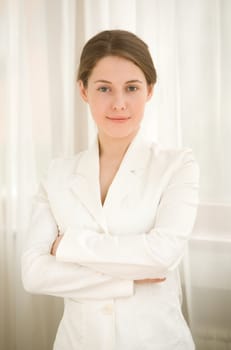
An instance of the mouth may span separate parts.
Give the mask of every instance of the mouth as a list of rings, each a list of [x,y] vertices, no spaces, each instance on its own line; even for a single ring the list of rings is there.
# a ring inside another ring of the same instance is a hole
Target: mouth
[[[120,123],[124,122],[129,121],[127,120],[131,119],[131,117],[125,116],[107,116],[106,118],[111,121],[114,122],[122,122]]]

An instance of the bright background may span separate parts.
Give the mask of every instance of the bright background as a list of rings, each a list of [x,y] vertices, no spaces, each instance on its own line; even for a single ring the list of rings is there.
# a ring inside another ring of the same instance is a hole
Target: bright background
[[[31,198],[52,157],[73,154],[86,147],[92,140],[95,131],[87,110],[79,98],[75,80],[80,51],[85,41],[100,30],[118,28],[130,30],[136,33],[148,43],[157,69],[158,79],[153,99],[148,105],[144,125],[148,137],[167,146],[192,147],[201,168],[200,201],[198,217],[187,254],[181,267],[184,286],[184,311],[193,333],[198,350],[231,350],[231,138],[231,0],[27,0],[1,0],[0,5],[0,311],[0,350],[51,350],[56,330],[62,311],[62,301],[57,298],[28,295],[22,288],[20,272],[20,257],[29,219]]]

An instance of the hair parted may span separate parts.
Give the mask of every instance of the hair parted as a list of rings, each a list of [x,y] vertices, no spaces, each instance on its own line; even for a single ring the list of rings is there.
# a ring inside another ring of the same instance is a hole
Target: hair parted
[[[78,71],[77,80],[81,80],[86,88],[88,84],[88,79],[92,72],[92,71],[99,60],[107,56],[118,56],[130,60],[142,70],[146,78],[147,84],[155,84],[157,77],[155,68],[147,44],[141,39],[133,33],[125,30],[106,30],[97,34],[87,41],[87,42],[83,48]]]

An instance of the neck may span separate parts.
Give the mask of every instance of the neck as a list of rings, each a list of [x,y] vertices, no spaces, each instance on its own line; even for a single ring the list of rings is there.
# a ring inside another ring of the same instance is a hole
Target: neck
[[[134,138],[136,136],[137,132],[126,137],[122,138],[113,138],[99,132],[98,136],[99,144],[99,151],[100,157],[119,159],[123,157],[127,150],[130,144]]]

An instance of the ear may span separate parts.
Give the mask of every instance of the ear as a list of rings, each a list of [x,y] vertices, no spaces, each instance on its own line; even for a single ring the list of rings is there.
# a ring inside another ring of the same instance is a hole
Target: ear
[[[88,92],[86,87],[84,85],[82,80],[79,80],[78,83],[80,95],[85,102],[88,102],[88,95],[87,91]]]
[[[149,84],[147,87],[147,100],[148,102],[151,98],[153,94],[154,89],[154,85],[153,84]]]

